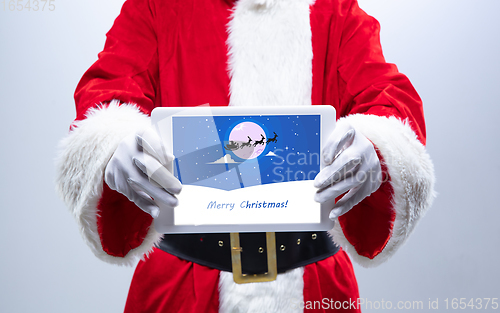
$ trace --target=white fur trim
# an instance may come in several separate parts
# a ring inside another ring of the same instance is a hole
[[[418,221],[431,205],[435,197],[434,184],[435,180],[433,164],[425,149],[408,123],[393,117],[388,118],[371,115],[356,114],[340,119],[337,124],[349,123],[374,143],[386,163],[394,192],[392,201],[394,210],[396,214],[391,237],[382,252],[372,259],[358,255],[355,249],[344,236],[341,226],[338,221],[332,231],[333,239],[345,249],[357,263],[365,267],[371,267],[379,265],[389,259],[406,240],[413,230]]]
[[[229,272],[221,272],[219,283],[220,296],[219,301],[219,313],[234,313],[238,312],[255,313],[302,313],[303,311],[301,304],[303,304],[303,290],[304,286],[303,277],[304,269],[302,267],[294,269],[282,274],[278,274],[277,279],[271,282],[240,284],[236,284],[233,280],[233,275]]]
[[[313,4],[314,0],[239,0],[233,9],[232,18],[228,24],[228,67],[230,78],[230,106],[276,106],[311,105],[312,75],[312,46],[309,7]],[[298,268],[286,273],[279,274],[276,281],[263,283],[238,284],[234,283],[232,273],[221,272],[219,283],[219,312],[225,313],[248,312],[298,313],[304,311],[299,307],[303,300],[303,268]]]
[[[228,64],[231,81],[230,86],[230,106],[272,106],[311,105],[312,77],[312,47],[310,19],[310,6],[315,1],[309,0],[238,0],[234,9],[231,20],[228,25]]]
[[[76,219],[83,237],[95,255],[100,259],[110,263],[122,265],[132,265],[140,258],[151,249],[154,243],[158,242],[161,237],[151,226],[141,246],[132,250],[123,258],[111,256],[103,251],[97,228],[97,204],[102,194],[104,169],[119,143],[126,136],[150,126],[150,118],[140,112],[136,106],[128,104],[119,105],[119,101],[113,100],[110,105],[91,109],[86,114],[87,118],[75,123],[75,127],[60,143],[60,151],[56,162],[57,172],[57,191]]]

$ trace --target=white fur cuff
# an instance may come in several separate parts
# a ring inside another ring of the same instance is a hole
[[[154,243],[159,240],[160,236],[151,226],[142,245],[130,251],[125,258],[110,256],[103,250],[97,228],[97,204],[102,195],[104,170],[108,162],[121,140],[128,135],[137,132],[150,126],[150,118],[139,111],[135,105],[125,104],[120,105],[119,100],[114,100],[107,106],[103,105],[96,109],[92,108],[87,112],[85,120],[77,121],[74,128],[59,144],[59,154],[56,162],[57,174],[57,191],[76,219],[83,237],[95,255],[100,259],[110,263],[122,265],[131,265],[151,249]]]
[[[433,164],[425,149],[408,123],[393,117],[383,117],[372,115],[356,114],[340,119],[337,124],[349,123],[369,139],[377,147],[385,162],[391,179],[391,183],[394,193],[392,201],[393,209],[396,214],[391,237],[382,252],[372,259],[357,254],[355,249],[344,236],[341,226],[337,222],[332,232],[334,240],[350,253],[354,260],[359,264],[365,267],[371,267],[376,266],[384,262],[394,254],[404,243],[413,230],[420,217],[424,215],[426,211],[431,205],[435,196],[434,185],[435,178]]]

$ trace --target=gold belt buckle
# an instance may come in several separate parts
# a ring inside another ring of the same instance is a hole
[[[242,272],[241,257],[242,247],[240,246],[239,233],[230,233],[230,239],[232,263],[232,269],[234,282],[240,284],[256,282],[267,282],[276,280],[277,274],[277,266],[276,243],[275,232],[266,232],[267,256],[267,260],[268,272],[261,274],[243,274]]]

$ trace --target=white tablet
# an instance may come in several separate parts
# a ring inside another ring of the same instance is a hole
[[[334,224],[328,217],[331,206],[322,206],[313,200],[316,189],[313,185],[314,178],[323,166],[320,152],[325,141],[334,129],[336,118],[335,109],[331,106],[314,105],[305,107],[171,107],[154,109],[151,116],[153,124],[163,140],[167,151],[176,157],[170,169],[183,185],[182,192],[178,195],[179,206],[174,209],[161,206],[159,217],[154,220],[154,228],[161,233],[257,232],[302,231],[330,230]]]

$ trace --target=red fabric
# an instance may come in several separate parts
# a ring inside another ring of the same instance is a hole
[[[352,265],[346,253],[341,249],[337,254],[324,260],[305,266],[304,275],[304,312],[319,313],[335,311],[342,306],[341,312],[361,312],[357,304],[359,296],[357,281],[356,281]]]
[[[383,183],[378,190],[355,206],[348,212],[338,218],[341,227],[346,238],[355,248],[358,254],[372,259],[382,251],[389,240],[392,233],[393,225],[396,215],[394,211],[390,209],[392,205],[391,201],[393,192],[387,168],[382,157],[376,148],[377,155],[380,161],[383,175],[382,179]]]
[[[425,125],[421,100],[406,76],[398,72],[396,65],[385,62],[380,43],[379,34],[380,27],[378,22],[359,8],[357,1],[321,1],[317,0],[311,11],[311,22],[313,50],[313,71],[312,104],[331,104],[337,109],[337,118],[357,113],[370,114],[381,116],[394,116],[404,119],[408,118],[420,141],[425,145]]]
[[[161,250],[156,249],[146,262],[141,261],[138,265],[134,274],[126,304],[125,313],[152,313],[156,312],[183,313],[217,313],[219,304],[218,291],[219,270],[213,269],[180,259]]]
[[[226,24],[229,20],[230,9],[234,4],[230,1],[205,1],[201,3],[189,1],[179,1],[127,0],[124,4],[119,15],[108,33],[104,49],[99,55],[99,59],[88,69],[77,86],[75,93],[77,120],[85,118],[85,111],[97,104],[115,99],[128,103],[137,103],[147,114],[156,106],[193,106],[209,103],[213,106],[226,106],[229,102],[229,79],[227,72]]]
[[[97,222],[98,230],[103,246],[103,250],[110,255],[118,257],[124,257],[131,250],[140,246],[146,236],[150,226],[152,225],[152,217],[148,214],[139,209],[123,195],[111,189],[104,183],[103,193],[98,205],[98,215]]]
[[[163,251],[156,249],[146,262],[142,261],[138,264],[133,277],[124,313],[146,312],[193,313],[201,312],[206,313],[218,312],[218,289],[219,271],[200,265],[180,259]],[[337,254],[324,260],[306,266],[304,270],[304,303],[294,303],[290,305],[304,306],[305,312],[317,313],[331,311],[323,303],[320,308],[317,301],[332,304],[330,300],[339,301],[347,308],[347,303],[356,303],[359,297],[358,288],[351,262],[344,251],[340,250]],[[361,312],[351,305],[344,312]],[[309,307],[313,307],[316,301],[316,309],[306,309]]]
[[[311,23],[313,47],[313,71],[312,104],[331,104],[337,109],[337,118],[357,113],[384,116],[395,116],[403,120],[408,119],[419,140],[425,145],[426,133],[421,99],[406,76],[398,72],[396,65],[386,63],[381,49],[379,35],[380,27],[378,22],[360,9],[356,1],[332,1],[317,1],[311,10]],[[360,255],[372,258],[380,253],[390,238],[395,217],[391,200],[393,192],[389,182],[385,182],[377,191],[339,218],[344,234]]]

